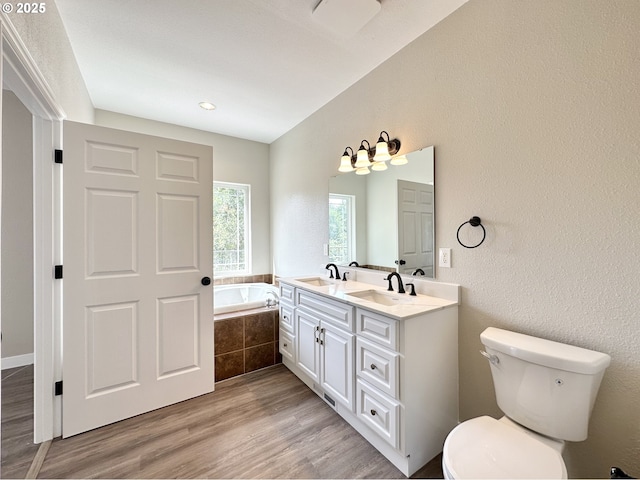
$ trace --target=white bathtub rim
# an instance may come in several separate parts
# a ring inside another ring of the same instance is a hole
[[[257,282],[255,283],[248,283],[228,284],[218,285],[214,286],[213,305],[213,311],[214,315],[222,314],[265,307],[268,296],[266,292],[273,292],[278,300],[279,299],[277,287],[267,283]],[[256,289],[260,288],[265,290],[264,297],[257,300],[225,305],[216,306],[215,294],[216,290],[224,291],[225,290],[234,289],[237,288],[252,288]]]

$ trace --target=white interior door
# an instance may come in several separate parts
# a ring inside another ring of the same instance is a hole
[[[433,185],[406,181],[398,179],[398,238],[399,258],[398,272],[410,274],[418,268],[422,268],[426,276],[433,277],[434,240],[433,235],[433,225],[434,203]]]
[[[83,124],[64,122],[64,295],[63,318],[63,437],[69,436],[212,391],[214,386],[212,287],[201,284],[202,277],[212,277],[212,147],[188,143]]]

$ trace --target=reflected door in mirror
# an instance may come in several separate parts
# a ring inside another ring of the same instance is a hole
[[[427,277],[433,277],[433,248],[434,243],[433,234],[434,198],[433,185],[402,180],[398,180],[398,245],[399,249],[398,256],[399,260],[398,269],[400,273],[412,274],[416,269],[422,269]]]

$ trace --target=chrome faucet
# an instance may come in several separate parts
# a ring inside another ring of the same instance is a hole
[[[398,293],[403,294],[405,293],[405,291],[403,283],[400,275],[396,272],[391,272],[385,279],[389,282],[388,287],[388,291],[393,291],[392,282],[392,278],[396,276],[398,283]]]
[[[340,279],[340,276],[337,265],[336,265],[333,263],[328,263],[325,268],[328,270],[330,270],[330,278],[333,278]],[[335,268],[335,278],[333,272],[331,269],[331,267]]]
[[[278,299],[278,295],[274,292],[270,290],[266,292],[267,297],[265,302],[265,306],[269,308],[272,308],[278,305],[279,301]],[[268,296],[271,295],[271,297]]]

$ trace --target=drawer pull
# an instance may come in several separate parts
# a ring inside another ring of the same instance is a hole
[[[371,409],[370,412],[372,416],[375,416],[377,413],[375,409]]]
[[[288,344],[286,343],[284,343],[283,346],[283,347],[287,348],[285,347],[288,347]]]
[[[371,370],[375,370],[377,367],[376,365],[372,363],[370,366]]]

